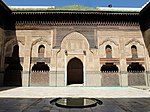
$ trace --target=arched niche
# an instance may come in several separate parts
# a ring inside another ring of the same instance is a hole
[[[109,46],[107,45],[111,46],[111,52],[112,50],[111,54],[112,58],[118,58],[120,54],[119,53],[119,44],[112,40],[113,39],[108,38],[108,39],[102,41],[99,45],[99,49],[100,57],[102,58],[106,58],[106,46]]]
[[[65,36],[61,43],[61,49],[72,50],[76,50],[80,49],[84,50],[89,49],[89,44],[87,40],[81,33],[77,32],[73,32]]]
[[[49,44],[46,40],[40,39],[35,40],[32,44],[31,49],[31,57],[38,57],[39,48],[42,44],[45,48],[44,49],[44,57],[50,57],[51,55],[51,44]]]
[[[125,54],[127,58],[132,58],[132,49],[130,49],[134,46],[136,46],[136,51],[137,49],[136,53],[138,54],[138,57],[144,57],[145,55],[144,44],[142,44],[139,40],[133,39],[130,40],[125,43]]]
[[[136,39],[133,38],[126,42],[125,47],[125,52],[128,64],[127,69],[128,72],[134,73],[143,72],[145,71],[145,67],[144,64],[145,66],[144,62],[145,64],[144,59],[145,55],[144,44],[140,41]]]

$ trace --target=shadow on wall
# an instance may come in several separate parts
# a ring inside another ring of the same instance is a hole
[[[149,39],[150,35],[150,18],[149,20],[150,16],[150,13],[149,15],[150,11],[150,4],[149,4],[141,11],[140,16],[140,26],[143,36],[144,41],[150,57],[150,37]]]
[[[5,45],[4,49],[5,61],[4,65],[5,69],[4,78],[4,84],[2,85],[7,86],[12,86],[10,87],[14,86],[14,87],[18,86],[22,86],[22,73],[23,69],[21,65],[21,61],[23,61],[23,58],[19,57],[19,45],[17,40],[16,33],[14,29],[10,30],[6,30],[5,33],[5,37],[8,38],[9,38],[9,40],[5,39]]]

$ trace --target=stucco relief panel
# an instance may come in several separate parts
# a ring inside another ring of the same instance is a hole
[[[62,40],[61,47],[62,49],[71,50],[77,50],[84,49],[88,49],[89,47],[88,43],[85,37],[81,34],[77,32],[75,32],[68,34],[65,38],[64,36],[63,42]]]
[[[108,39],[104,38],[100,38],[99,41],[99,48],[100,58],[106,58],[106,53],[105,49],[107,45],[110,45],[112,49],[112,58],[119,58],[120,55],[119,52],[120,54],[119,49],[119,39],[115,38],[111,37],[113,38],[106,38]]]
[[[44,45],[45,48],[44,57],[50,57],[51,55],[51,48],[52,50],[51,45],[51,41],[49,41],[46,39],[40,37],[40,38],[34,40],[32,44],[32,49],[31,47],[32,52],[31,57],[38,57],[38,49],[40,45]]]
[[[131,58],[132,57],[131,46],[135,45],[137,48],[137,53],[139,58],[141,58],[145,57],[145,46],[142,39],[137,39],[131,38],[133,39],[129,38],[126,38],[125,49],[125,53],[127,58]]]

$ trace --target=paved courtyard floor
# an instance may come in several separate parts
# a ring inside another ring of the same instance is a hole
[[[135,88],[127,87],[21,87],[17,88],[0,88],[0,112],[150,112],[150,93],[149,89],[143,89],[145,90]],[[58,107],[55,105],[50,104],[50,101],[59,97],[81,97],[96,98],[102,101],[103,103],[102,105],[98,105],[94,107],[88,108],[64,108]]]

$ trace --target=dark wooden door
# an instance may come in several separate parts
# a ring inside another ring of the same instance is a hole
[[[71,59],[68,63],[67,70],[67,85],[74,84],[82,84],[83,82],[83,65],[81,61],[77,58],[75,58]]]

